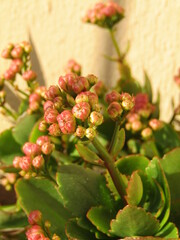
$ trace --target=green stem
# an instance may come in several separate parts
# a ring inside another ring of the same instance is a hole
[[[16,89],[15,87],[15,90],[27,97],[29,97],[29,95],[23,91],[18,88]]]
[[[118,170],[117,169],[111,156],[108,152],[102,145],[96,137],[95,137],[92,142],[94,146],[98,151],[100,155],[104,161],[106,167],[109,172],[110,175],[116,188],[124,203],[126,204],[126,200],[125,198],[126,192],[125,188],[126,189],[124,182]]]
[[[17,118],[16,114],[11,111],[11,110],[4,105],[4,106],[1,107],[6,111],[6,113],[10,116],[15,120],[17,120]]]
[[[119,59],[120,61],[122,57],[121,54],[119,47],[114,34],[114,30],[113,29],[109,29],[110,34],[112,41],[117,53]]]
[[[120,122],[118,121],[116,121],[114,130],[113,134],[109,148],[109,152],[112,153],[114,150],[115,144],[117,140],[119,131],[120,129]]]

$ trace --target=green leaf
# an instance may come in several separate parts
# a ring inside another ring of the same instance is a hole
[[[49,180],[43,179],[29,179],[31,180],[20,179],[16,184],[16,190],[21,207],[22,207],[27,214],[32,211],[37,209],[41,211],[43,216],[43,219],[46,220],[50,221],[52,227],[51,228],[52,233],[55,233],[63,238],[64,240],[68,238],[65,237],[65,225],[67,221],[71,216],[67,209],[64,208],[62,200],[60,196],[53,183],[52,184]]]
[[[170,222],[168,223],[164,226],[162,230],[157,233],[156,236],[161,237],[168,239],[179,239],[179,235],[177,227],[172,223]]]
[[[29,99],[28,98],[23,100],[22,100],[19,107],[18,111],[20,115],[22,114],[28,109],[29,105]]]
[[[152,118],[156,118],[159,119],[160,113],[160,93],[158,90],[157,99],[154,105],[155,106],[155,110],[152,115]]]
[[[21,148],[21,147],[15,140],[12,134],[12,129],[7,129],[9,130],[6,130],[0,134],[0,162],[4,163],[4,164],[8,165],[12,164],[13,160],[15,156],[19,156],[22,155]]]
[[[93,207],[89,210],[87,214],[87,218],[89,219],[94,226],[96,226],[97,230],[101,231],[103,233],[108,235],[108,236],[112,235],[109,233],[110,225],[110,223],[111,219],[115,216],[110,210],[102,206],[97,206],[99,207]]]
[[[88,163],[100,165],[100,162],[102,166],[103,163],[101,159],[100,159],[98,155],[89,149],[88,147],[84,146],[85,145],[81,143],[77,143],[79,144],[76,144],[76,148],[79,154],[84,160],[85,161],[90,162]]]
[[[172,219],[180,228],[180,188],[177,186],[179,186],[180,174],[180,148],[176,148],[165,155],[164,156],[162,160],[160,162],[166,175],[170,190],[171,196],[171,205]]]
[[[106,205],[111,206],[112,200],[109,191],[106,186],[106,183],[104,177],[94,171],[88,169],[84,169],[83,167],[76,165],[69,165],[67,166],[61,166],[59,171],[57,175],[57,180],[59,187],[59,191],[63,199],[65,206],[72,212],[73,216],[80,217],[85,216],[88,210],[93,206],[102,205],[102,204]]]
[[[37,114],[33,114],[31,115],[25,115],[19,118],[17,123],[15,127],[13,129],[13,136],[14,138],[17,142],[18,143],[22,145],[29,140],[30,132],[31,134],[32,129],[37,121],[40,117],[41,116]]]
[[[69,221],[66,225],[66,234],[69,240],[94,240],[96,239],[93,233],[89,232],[89,231],[84,229],[77,225],[78,224],[74,221]]]
[[[136,139],[131,139],[127,141],[127,145],[129,150],[132,154],[136,154],[139,153],[140,148],[141,144],[140,146],[140,141]]]
[[[116,236],[121,237],[145,236],[152,236],[156,234],[158,232],[159,228],[159,223],[157,219],[153,217],[153,215],[149,213],[146,213],[144,209],[139,207],[131,206],[127,205],[125,208],[119,211],[116,217],[116,219],[112,220],[111,225],[111,232],[115,234]]]
[[[157,148],[154,142],[155,141],[150,141],[152,140],[148,141],[147,141],[142,144],[140,148],[140,152],[141,154],[146,156],[147,157],[151,159],[155,156],[159,156],[158,157],[160,156]]]
[[[143,184],[141,180],[141,178],[136,170],[135,172],[133,172],[129,181],[128,186],[126,192],[127,190],[127,194],[126,198],[129,205],[137,206],[140,202],[143,196]]]
[[[113,146],[112,144],[111,153],[115,158],[122,149],[125,143],[125,131],[122,127],[121,130],[120,128],[117,134],[117,138],[115,140]]]
[[[148,94],[149,100],[151,103],[152,101],[152,91],[151,82],[148,75],[147,75],[146,71],[144,71],[144,75],[145,83],[143,88],[143,92]]]
[[[38,126],[39,128],[39,125],[40,121],[37,121],[34,125],[31,131],[29,136],[29,140],[30,142],[34,142],[35,143],[37,139],[41,136],[45,135],[44,132],[40,132]]]
[[[118,168],[121,173],[127,175],[131,175],[134,171],[139,170],[140,170],[144,171],[147,166],[148,166],[149,162],[149,160],[145,157],[141,155],[128,155],[130,156],[123,157],[119,159],[116,163],[117,168]]]

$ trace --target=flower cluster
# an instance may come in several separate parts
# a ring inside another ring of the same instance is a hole
[[[81,74],[81,65],[77,63],[74,59],[70,59],[67,64],[65,68],[65,70],[66,74],[70,73],[74,73],[78,75],[79,77]]]
[[[121,94],[114,90],[112,91],[106,95],[105,99],[106,101],[109,105],[107,111],[109,115],[110,118],[114,120],[118,120],[122,118],[123,113],[126,113],[131,110],[134,106],[134,99],[131,95],[127,93],[123,93]]]
[[[30,177],[31,175],[34,176],[36,175],[37,170],[41,169],[44,165],[45,160],[44,156],[49,155],[51,154],[54,148],[54,146],[50,141],[49,137],[47,136],[42,136],[37,139],[36,143],[27,142],[23,145],[23,149],[22,149],[25,155],[26,156],[16,156],[13,161],[13,167],[23,170],[19,173],[26,178]]]
[[[42,214],[39,210],[35,210],[31,212],[30,213],[28,217],[28,221],[31,226],[29,228],[26,232],[26,236],[28,240],[50,240],[49,236],[50,234],[49,228],[51,224],[47,221],[46,220],[44,224],[42,218]],[[51,239],[54,240],[60,240],[60,237],[55,234],[54,234]]]
[[[59,86],[50,86],[46,93],[46,98],[47,100],[44,104],[44,120],[40,123],[39,128],[42,132],[48,129],[50,135],[55,136],[59,136],[62,134],[74,134],[82,139],[85,136],[91,139],[95,136],[95,130],[98,125],[102,124],[103,120],[103,116],[100,112],[101,108],[98,102],[98,95],[90,91],[90,88],[97,82],[97,78],[93,75],[89,75],[86,77],[79,76],[73,73],[64,75],[59,78]]]
[[[84,22],[96,24],[101,27],[110,29],[123,18],[124,14],[124,9],[116,3],[111,1],[110,1],[106,3],[98,3],[91,9],[89,9],[83,19]]]
[[[12,189],[12,187],[16,181],[16,179],[17,175],[14,173],[4,173],[1,178],[0,180],[0,184],[5,187],[6,190],[8,191]]]

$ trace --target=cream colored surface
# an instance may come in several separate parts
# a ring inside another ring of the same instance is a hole
[[[40,76],[40,82],[43,75],[48,86],[57,82],[59,75],[63,74],[63,68],[69,58],[74,58],[83,65],[83,74],[93,73],[103,80],[109,85],[113,85],[118,78],[118,73],[115,66],[103,58],[103,54],[115,54],[111,44],[108,32],[95,26],[81,23],[81,18],[84,12],[97,1],[95,0],[0,0],[0,49],[4,48],[8,42],[17,42],[30,39],[35,49],[33,56],[33,63]],[[131,42],[131,48],[128,56],[128,60],[131,65],[134,76],[142,82],[143,80],[143,69],[147,70],[153,82],[153,88],[155,92],[160,89],[162,101],[162,113],[161,118],[166,120],[170,118],[171,113],[170,109],[171,103],[171,97],[175,98],[176,104],[178,101],[178,91],[177,87],[173,81],[173,77],[180,65],[180,0],[126,0],[122,1],[116,1],[126,9],[126,17],[117,27],[117,38],[123,50],[128,40]],[[3,117],[0,117],[0,131],[10,126]],[[0,59],[0,72],[2,73],[8,64],[6,60]],[[39,66],[37,63],[38,58]]]

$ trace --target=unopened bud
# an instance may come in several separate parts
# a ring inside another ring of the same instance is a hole
[[[51,123],[56,123],[57,121],[58,111],[56,109],[52,109],[48,108],[44,114],[44,118],[46,122],[50,124]]]
[[[36,156],[34,159],[33,157],[32,164],[36,169],[37,169],[41,168],[44,164],[44,159],[42,155],[40,155]]]
[[[126,130],[130,131],[131,129],[131,122],[130,124],[129,122],[125,124],[125,126]]]
[[[94,75],[92,74],[90,74],[86,76],[87,79],[90,85],[92,86],[98,82],[98,78]]]
[[[3,76],[5,78],[3,79],[14,81],[15,75],[15,73],[10,69],[6,70],[6,71]]]
[[[76,129],[76,131],[75,135],[80,138],[83,138],[85,135],[86,129],[84,127],[80,126],[79,125]]]
[[[52,239],[53,240],[61,240],[61,238],[55,234],[53,234]]]
[[[93,125],[97,126],[102,124],[103,122],[103,115],[101,113],[94,111],[92,113],[91,111],[90,117],[90,121]]]
[[[23,53],[23,49],[20,45],[16,45],[12,50],[11,52],[11,56],[14,58],[21,58]]]
[[[24,51],[29,54],[31,52],[32,48],[29,42],[24,41],[20,43],[20,46],[23,47]]]
[[[87,128],[85,134],[88,139],[93,140],[96,135],[96,131],[92,128]]]
[[[33,157],[40,154],[41,152],[40,148],[37,144],[28,142],[27,142],[23,145],[23,149],[22,149],[25,155],[28,156]]]
[[[41,146],[46,142],[50,142],[50,141],[49,137],[45,135],[46,136],[41,136],[36,140],[36,144],[40,146]]]
[[[37,75],[34,71],[30,70],[29,70],[25,72],[24,72],[22,76],[25,81],[30,82],[28,81],[33,81],[37,76]]]
[[[148,127],[144,129],[143,129],[141,133],[141,136],[145,139],[149,139],[152,135],[152,129]]]
[[[52,85],[48,88],[48,89],[46,93],[46,96],[47,100],[52,100],[56,97],[60,95],[60,91],[58,86]]]
[[[22,157],[16,156],[13,161],[13,166],[16,168],[20,168],[19,162],[20,163]]]
[[[20,162],[19,163],[20,168],[26,172],[29,170],[30,170],[31,166],[31,158],[29,156],[25,156],[23,157],[22,157]]]
[[[86,93],[85,92],[81,92],[83,93],[78,94],[75,99],[76,104],[77,103],[84,102],[88,102],[89,100],[89,99]]]
[[[71,134],[75,132],[76,125],[76,121],[75,118],[70,110],[64,110],[62,113],[57,116],[57,120],[60,128],[62,132],[62,133],[67,134]]]
[[[107,90],[103,82],[102,81],[98,81],[94,86],[93,89],[97,95],[101,97],[102,96],[106,93]]]
[[[53,102],[54,104],[54,108],[59,111],[60,111],[63,105],[63,100],[61,96],[57,96],[59,97],[54,98]]]
[[[38,129],[40,130],[38,131],[45,132],[46,132],[48,127],[48,125],[45,120],[42,120],[39,124]]]
[[[85,102],[81,102],[77,104],[73,107],[72,112],[74,116],[78,119],[82,119],[80,120],[85,121],[88,117],[90,113],[90,107],[89,103]]]
[[[151,119],[149,122],[149,126],[155,131],[161,129],[163,126],[163,122],[157,119]]]
[[[120,117],[123,111],[122,107],[121,106],[118,102],[112,102],[109,106],[107,110],[110,117],[111,118],[114,120],[115,120],[119,117]]]
[[[142,129],[142,125],[141,121],[137,120],[133,122],[132,122],[131,126],[132,130],[136,132],[141,130]]]
[[[128,100],[130,99],[125,99],[127,100],[123,100],[122,103],[121,103],[124,110],[129,111],[134,107],[134,103],[133,99]]]
[[[36,93],[32,93],[29,97],[29,103],[36,102],[40,102],[41,100],[41,96],[40,95]]]
[[[70,106],[74,106],[75,105],[75,101],[73,97],[71,95],[67,94],[66,95],[66,99]]]
[[[49,133],[49,134],[56,137],[60,136],[62,132],[61,131],[59,127],[58,123],[53,123],[53,125],[52,123],[48,129]]]
[[[113,91],[108,94],[107,94],[105,98],[106,102],[110,104],[110,103],[119,101],[120,99],[120,95],[117,91],[113,90]]]
[[[30,225],[35,225],[36,224],[40,225],[42,218],[42,214],[39,210],[35,210],[30,212],[28,217],[28,221]]]
[[[49,142],[45,142],[41,147],[41,151],[46,155],[47,155],[51,154],[54,149],[54,145]]]

